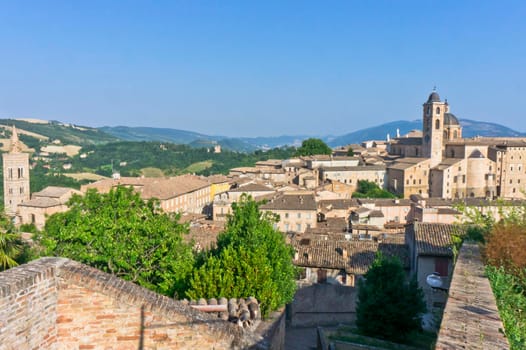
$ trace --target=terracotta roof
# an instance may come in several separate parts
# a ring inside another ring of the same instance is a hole
[[[320,208],[331,209],[348,209],[351,207],[356,207],[359,205],[357,199],[335,199],[333,200],[322,200],[318,201],[318,204]]]
[[[109,192],[110,189],[119,185],[126,186],[133,186],[136,191],[140,193],[142,198],[147,199],[151,198],[168,199],[187,193],[191,192],[210,186],[208,182],[195,175],[181,175],[181,176],[165,178],[140,178],[126,177],[118,179],[105,179],[85,186],[84,189],[94,188],[101,192]]]
[[[275,190],[266,186],[259,184],[253,183],[249,183],[249,184],[235,188],[230,190],[230,192],[240,192],[244,193],[253,192],[274,192]]]
[[[384,215],[382,211],[378,210],[373,210],[369,215],[369,217],[384,217]]]
[[[416,245],[416,253],[420,256],[446,256],[451,257],[453,256],[452,245],[452,234],[458,234],[462,233],[461,229],[456,225],[437,223],[425,223],[415,222],[413,226],[414,234]]]
[[[409,199],[375,199],[363,198],[359,198],[358,201],[361,205],[366,204],[372,203],[377,207],[398,206],[410,206],[411,202]]]
[[[49,186],[38,192],[33,193],[32,196],[37,197],[43,197],[58,198],[70,192],[81,193],[77,190],[72,188],[65,187]]]
[[[313,194],[284,194],[276,197],[267,203],[259,207],[264,210],[317,210],[317,205]]]
[[[429,161],[429,158],[401,158],[395,161],[386,168],[391,169],[393,169],[404,170],[412,167],[418,165],[418,163]]]
[[[371,265],[375,258],[376,254],[379,250],[386,255],[391,256],[398,256],[405,267],[409,267],[408,249],[407,245],[388,242],[389,243],[380,243],[372,241],[322,240],[311,240],[305,241],[304,239],[299,241],[295,240],[292,243],[293,247],[297,253],[294,264],[298,266],[345,270],[348,273],[360,275],[365,274]]]
[[[18,206],[25,207],[48,208],[58,206],[63,204],[58,200],[53,198],[45,197],[37,197],[39,198],[32,199],[23,203],[18,204]]]
[[[212,184],[215,184],[232,182],[232,179],[224,175],[213,175],[203,178],[205,180]]]
[[[421,136],[419,137],[403,137],[397,138],[394,140],[394,144],[403,145],[422,145],[422,138]]]
[[[322,167],[323,172],[333,172],[338,171],[342,172],[346,171],[350,172],[371,171],[379,171],[386,170],[386,166],[384,165],[363,165],[359,166],[342,166]]]

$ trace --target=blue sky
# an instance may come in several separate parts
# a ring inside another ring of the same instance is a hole
[[[461,118],[498,122],[521,131],[526,131],[524,103],[526,99],[526,1],[175,1],[107,1],[0,1],[0,117],[50,119],[90,126],[120,125],[176,128],[217,135],[238,136],[271,136],[287,134],[336,135],[394,120],[412,120],[420,118],[422,104],[435,85],[442,98],[447,98],[454,114]]]

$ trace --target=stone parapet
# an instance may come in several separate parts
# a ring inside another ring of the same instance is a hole
[[[447,302],[439,332],[436,349],[482,349],[486,350],[499,349],[509,349],[508,341],[502,332],[503,327],[489,281],[484,273],[484,266],[481,259],[479,245],[464,243],[461,249],[455,266]]]

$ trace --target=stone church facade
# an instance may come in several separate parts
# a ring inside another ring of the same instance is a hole
[[[414,193],[426,197],[438,197],[453,199],[470,197],[489,198],[525,198],[526,170],[526,138],[479,137],[462,138],[462,128],[456,116],[451,113],[447,100],[442,101],[437,92],[433,91],[423,105],[423,119],[421,136],[398,137],[389,142],[388,148],[389,154],[396,159],[387,167],[388,189],[407,198]]]

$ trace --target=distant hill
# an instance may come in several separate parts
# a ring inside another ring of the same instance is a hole
[[[206,135],[194,132],[176,129],[166,128],[140,127],[132,127],[122,126],[110,127],[106,126],[98,129],[122,140],[131,141],[152,141],[169,142],[179,144],[188,144],[200,140],[205,141],[217,141],[225,137]]]
[[[42,140],[42,136],[47,137],[49,141],[60,140],[62,144],[70,144],[82,146],[87,145],[95,145],[119,140],[117,138],[98,129],[53,121],[37,121],[13,119],[0,119],[0,125],[5,125],[9,127],[15,126],[18,129],[39,135],[31,136],[26,134],[24,136],[35,139],[37,141]]]
[[[354,143],[359,143],[366,140],[385,140],[388,132],[391,138],[396,137],[396,132],[398,128],[401,136],[412,130],[422,130],[422,120],[415,120],[413,121],[396,121],[379,125],[374,127],[358,130],[332,139],[327,143],[332,147],[341,146]],[[516,131],[499,124],[486,122],[476,121],[465,119],[460,119],[459,121],[463,128],[462,135],[466,138],[477,136],[494,137],[500,136],[503,137],[515,137],[526,136],[526,133]]]
[[[393,139],[398,128],[402,136],[412,130],[421,130],[422,120],[406,121],[395,121],[368,128],[362,129],[340,136],[287,135],[272,137],[239,137],[235,138],[216,135],[208,135],[195,132],[169,128],[131,127],[124,126],[93,128],[53,121],[6,119],[0,119],[0,124],[10,127],[14,125],[19,129],[28,132],[20,136],[28,146],[36,149],[43,146],[43,138],[48,138],[47,143],[57,139],[63,144],[84,146],[101,144],[119,141],[148,141],[167,142],[177,144],[185,144],[195,148],[210,148],[218,144],[225,150],[230,150],[240,152],[250,152],[286,146],[299,146],[303,140],[312,137],[319,137],[333,147],[362,142],[366,140],[385,140],[388,132]],[[526,133],[516,131],[501,125],[494,123],[460,119],[464,137],[483,136],[489,137],[493,136],[514,137],[526,136]]]

